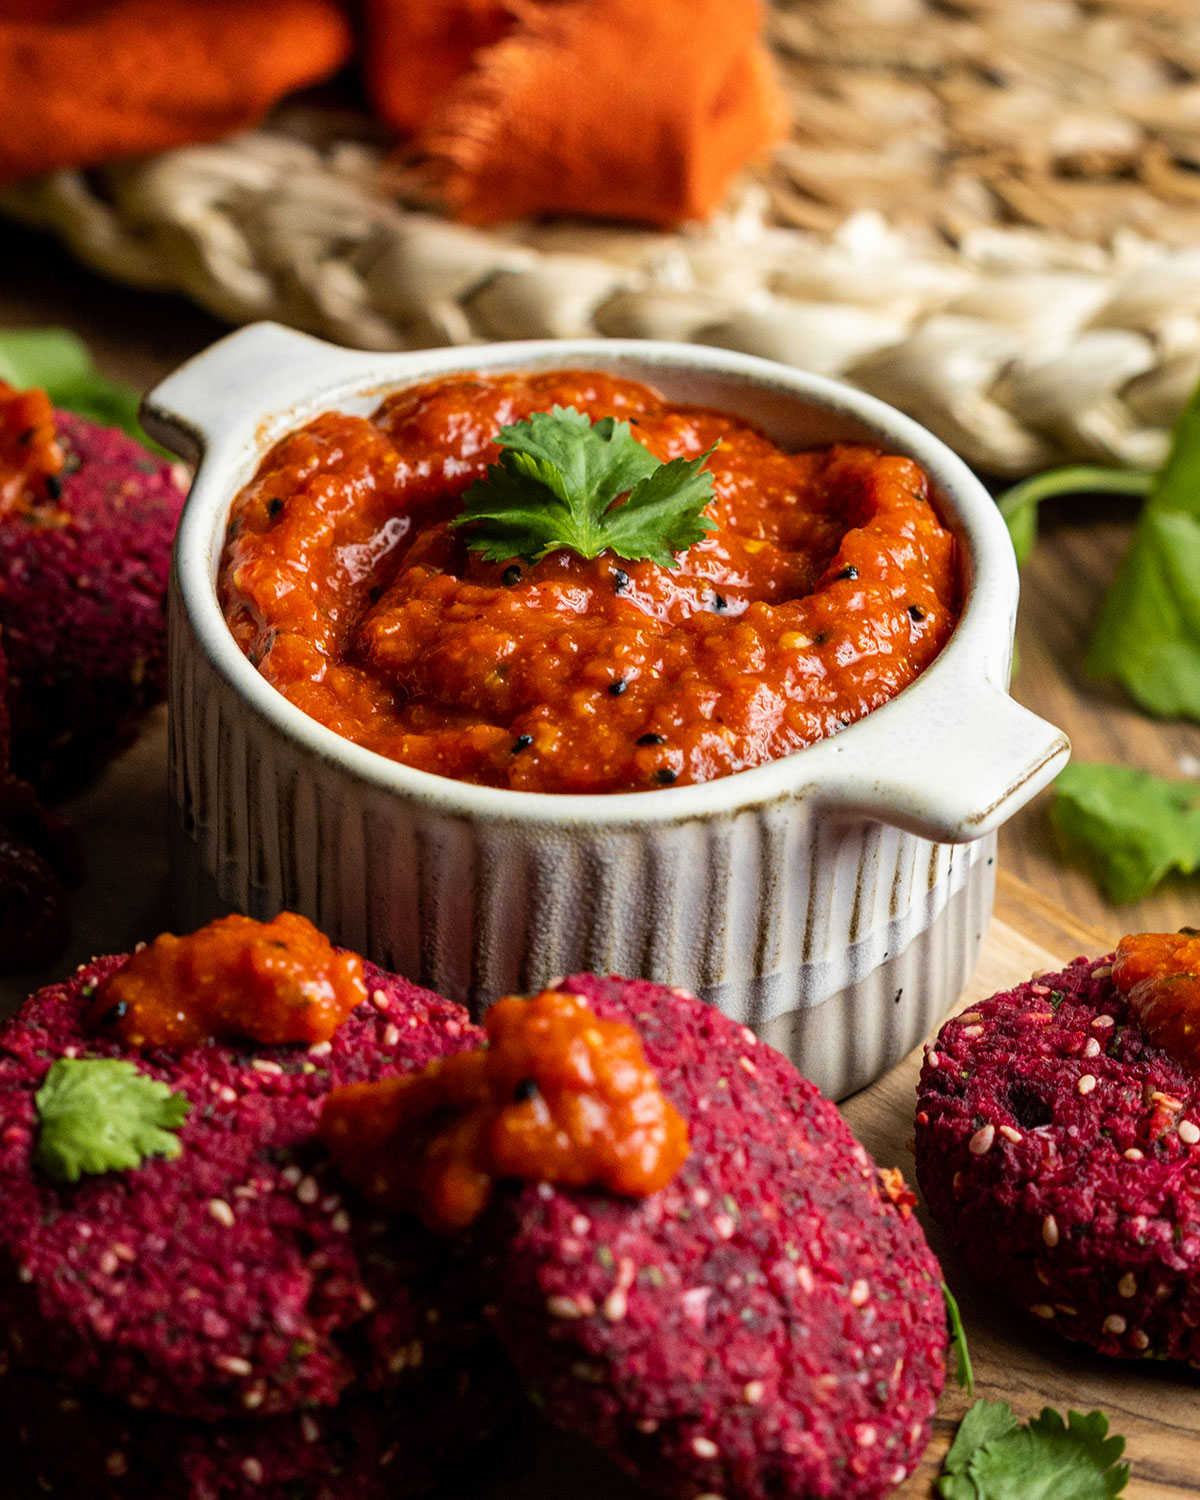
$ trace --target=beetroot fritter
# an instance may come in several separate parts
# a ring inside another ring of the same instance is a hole
[[[416,1388],[374,1398],[350,1396],[337,1407],[262,1419],[203,1423],[136,1410],[47,1376],[17,1371],[0,1382],[0,1441],[30,1478],[30,1498],[39,1491],[84,1500],[404,1500],[424,1493],[445,1473],[461,1466],[503,1421],[511,1408],[511,1376],[495,1359],[432,1377]]]
[[[9,665],[14,771],[48,794],[59,795],[80,785],[132,739],[138,718],[165,693],[165,602],[171,545],[183,498],[169,464],[154,457],[127,435],[58,411],[55,430],[67,461],[51,502],[0,511],[0,627]]]
[[[77,837],[67,825],[40,805],[33,788],[10,772],[11,736],[7,702],[8,679],[7,664],[0,641],[0,973],[16,972],[50,961],[65,944],[68,933],[67,886],[77,884],[82,877],[82,854]]]
[[[924,1448],[944,1373],[946,1329],[939,1271],[894,1174],[880,1174],[829,1103],[785,1058],[713,1008],[684,993],[648,983],[574,976],[557,987],[581,995],[600,1017],[634,1024],[664,1092],[689,1125],[691,1152],[673,1183],[643,1200],[537,1184],[503,1189],[477,1232],[485,1253],[482,1282],[493,1304],[496,1330],[534,1398],[555,1423],[583,1434],[658,1492],[685,1500],[704,1494],[735,1500],[865,1499],[886,1494],[910,1472]]]
[[[127,1049],[84,1024],[91,991],[126,959],[107,957],[35,995],[0,1033],[0,1322],[15,1359],[132,1402],[209,1419],[332,1403],[355,1381],[380,1387],[431,1366],[473,1335],[439,1244],[415,1225],[388,1229],[372,1215],[346,1212],[332,1167],[316,1145],[316,1127],[323,1096],[335,1085],[391,1076],[473,1043],[479,1035],[462,1008],[366,964],[369,1000],[352,1012],[331,1041],[309,1048],[218,1044],[178,1052]],[[190,1099],[192,1110],[179,1132],[181,1155],[63,1185],[34,1165],[37,1093],[54,1059],[70,1054],[128,1058]]]
[[[1111,977],[1112,957],[1075,960],[1069,967],[993,997],[947,1023],[926,1055],[920,1081],[916,1130],[917,1175],[930,1209],[976,1273],[1042,1324],[1113,1356],[1200,1360],[1200,1079],[1149,1041]]]

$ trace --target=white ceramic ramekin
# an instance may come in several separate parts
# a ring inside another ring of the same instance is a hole
[[[152,435],[200,465],[176,541],[170,608],[171,779],[178,919],[191,924],[231,907],[262,916],[287,906],[304,912],[337,940],[475,1007],[579,969],[643,976],[695,990],[776,1043],[834,1097],[866,1084],[918,1042],[949,1007],[970,976],[991,911],[996,827],[1056,775],[1070,751],[1065,737],[1007,696],[1019,581],[1010,545],[992,499],[960,460],[924,429],[880,402],[829,380],[724,350],[656,342],[605,340],[518,343],[387,355],[346,351],[267,323],[231,335],[169,377],[147,398],[142,416]],[[277,438],[328,408],[367,413],[391,390],[455,370],[600,368],[653,383],[671,399],[723,408],[751,418],[789,448],[856,438],[913,456],[933,478],[939,511],[961,538],[967,569],[967,607],[950,643],[928,671],[893,701],[836,736],[779,761],[708,784],[609,796],[540,795],[459,783],[382,759],[311,720],[264,681],[234,644],[216,601],[215,580],[230,502]]]

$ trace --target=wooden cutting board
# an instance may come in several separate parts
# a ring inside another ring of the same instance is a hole
[[[961,1306],[974,1362],[977,1396],[1008,1400],[1022,1419],[1051,1404],[1061,1410],[1101,1408],[1128,1441],[1127,1456],[1134,1466],[1127,1500],[1172,1500],[1200,1496],[1200,1375],[1189,1370],[1102,1360],[1024,1322],[975,1284],[932,1223],[923,1222]],[[165,845],[165,724],[161,714],[152,719],[137,746],[68,811],[83,835],[89,859],[89,882],[76,900],[76,931],[70,952],[43,975],[0,982],[0,1013],[9,1013],[33,984],[57,977],[94,952],[121,951],[161,930],[168,918]],[[1029,887],[1000,872],[996,909],[978,970],[959,1008],[1076,956],[1107,951],[1121,934],[1085,928]],[[472,1500],[638,1500],[639,1488],[571,1439],[540,1431],[483,1484],[469,1486]],[[897,1165],[912,1177],[912,1160],[906,1145],[912,1133],[916,1082],[920,1058],[919,1051],[842,1107],[847,1121],[881,1165]],[[930,1500],[932,1482],[969,1398],[953,1385],[942,1399],[932,1442],[920,1468],[896,1494],[896,1500]]]

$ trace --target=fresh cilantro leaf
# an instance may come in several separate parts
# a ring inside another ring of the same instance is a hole
[[[1018,1429],[1018,1421],[1008,1403],[979,1400],[971,1407],[963,1417],[954,1441],[944,1460],[943,1472],[938,1481],[938,1488],[945,1500],[978,1500],[978,1492],[967,1474],[968,1465],[975,1453],[992,1441],[1005,1437]]]
[[[966,1389],[969,1395],[974,1395],[973,1371],[966,1338],[957,1301],[947,1284],[942,1281],[941,1288],[945,1303],[951,1341],[955,1356],[956,1380],[958,1385]]]
[[[1120,904],[1143,899],[1174,868],[1186,874],[1200,870],[1200,782],[1168,780],[1134,768],[1104,763],[1070,763],[1058,777],[1050,818],[1064,848],[1091,872],[1110,902]]]
[[[966,1470],[981,1500],[1111,1500],[1123,1490],[1129,1478],[1129,1465],[1116,1465],[1126,1446],[1123,1437],[1107,1438],[1108,1420],[1102,1413],[1069,1413],[1068,1423],[1049,1407],[1027,1425],[974,1451]]]
[[[1145,495],[1154,484],[1154,475],[1142,472],[1108,469],[1085,465],[1073,465],[1034,476],[1015,485],[998,497],[998,506],[1008,528],[1019,565],[1024,565],[1033,549],[1037,535],[1038,508],[1043,501],[1067,494],[1095,494],[1108,493]]]
[[[608,549],[625,560],[647,559],[669,568],[677,566],[677,554],[700,541],[714,525],[703,513],[713,494],[712,476],[702,467],[717,446],[695,459],[660,463],[631,433],[630,424],[607,417],[594,422],[573,407],[557,407],[501,429],[495,440],[501,451],[499,461],[465,491],[463,511],[449,525],[472,525],[468,546],[494,562],[521,556],[533,562],[562,547],[590,559]]]
[[[671,569],[678,565],[676,556],[704,538],[714,524],[701,513],[713,496],[712,476],[703,466],[714,448],[692,460],[678,458],[662,465],[635,486],[624,503],[605,513],[605,545],[620,557],[630,560],[649,560]]]
[[[60,1181],[77,1182],[83,1173],[96,1174],[139,1167],[148,1156],[177,1157],[182,1149],[176,1131],[190,1111],[189,1101],[164,1083],[141,1074],[133,1063],[121,1059],[60,1059],[54,1063],[35,1099],[40,1123],[34,1162],[50,1176]]]
[[[1085,656],[1085,668],[1091,677],[1116,677],[1144,710],[1162,717],[1185,716],[1200,720],[1200,517],[1166,509],[1147,509],[1139,522],[1133,540],[1102,607]]]
[[[1126,1446],[1123,1437],[1108,1437],[1109,1422],[1103,1414],[1070,1412],[1067,1423],[1049,1407],[1027,1424],[1019,1425],[1008,1403],[979,1401],[965,1414],[937,1485],[945,1500],[1114,1500],[1128,1482],[1130,1466],[1117,1464]]]
[[[147,437],[138,420],[139,395],[135,390],[105,377],[94,364],[84,342],[64,328],[0,329],[0,378],[20,390],[35,387],[45,390],[53,404],[103,425],[118,427],[155,452],[166,452]]]
[[[1084,664],[1092,677],[1118,679],[1141,707],[1159,716],[1183,715],[1200,721],[1200,387],[1177,422],[1167,460],[1155,478],[1129,550],[1104,601]]]

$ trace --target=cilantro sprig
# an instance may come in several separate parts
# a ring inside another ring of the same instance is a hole
[[[1126,1486],[1131,1466],[1118,1463],[1125,1449],[1125,1438],[1108,1435],[1109,1421],[1099,1410],[1085,1415],[1071,1411],[1065,1423],[1059,1413],[1048,1407],[1026,1424],[1020,1423],[1008,1402],[979,1400],[966,1411],[946,1458],[936,1487],[943,1500],[1114,1500]],[[942,1287],[957,1364],[957,1383],[973,1393],[971,1362],[957,1303],[945,1282]]]
[[[942,1281],[941,1288],[946,1308],[948,1326],[952,1348],[955,1356],[955,1377],[958,1385],[966,1389],[969,1395],[974,1395],[974,1382],[973,1369],[961,1316],[957,1301],[947,1284]]]
[[[53,1064],[35,1098],[40,1126],[35,1153],[35,1164],[57,1181],[76,1183],[82,1175],[137,1168],[150,1156],[177,1157],[183,1146],[175,1133],[191,1110],[188,1099],[160,1081],[143,1075],[132,1062],[116,1059],[60,1059]]]
[[[1127,1485],[1131,1466],[1119,1463],[1126,1441],[1120,1436],[1108,1436],[1109,1420],[1099,1411],[1083,1414],[1071,1411],[1066,1422],[1050,1407],[1026,1424],[1020,1424],[1008,1403],[980,1401],[967,1411],[945,1461],[937,1487],[944,1500],[1114,1500]]]
[[[1118,681],[1145,712],[1162,717],[1180,716],[1200,721],[1200,390],[1198,386],[1176,424],[1166,460],[1156,474],[1073,465],[1022,481],[999,498],[1019,562],[1025,562],[1035,541],[1037,507],[1057,495],[1106,492],[1145,496],[1131,544],[1103,601],[1085,656],[1085,669],[1092,678]]]
[[[499,461],[465,491],[463,511],[449,525],[472,527],[467,546],[495,562],[520,556],[534,563],[557,549],[568,549],[590,559],[607,550],[625,560],[649,560],[669,569],[678,566],[678,555],[702,539],[715,525],[703,512],[713,495],[712,476],[703,467],[717,445],[693,460],[679,458],[663,464],[632,436],[630,424],[607,416],[594,422],[575,408],[554,406],[550,412],[536,412],[527,420],[501,428],[495,440],[501,450]]]

